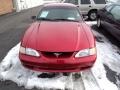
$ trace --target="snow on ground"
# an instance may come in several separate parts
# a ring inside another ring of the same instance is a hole
[[[96,21],[92,21],[91,23],[91,21],[87,21],[86,24],[91,25],[89,26],[97,24],[97,22]]]
[[[80,81],[82,81],[81,78],[76,79],[76,78],[71,75],[69,76],[64,76],[61,74],[58,75],[52,78],[39,78],[38,76],[42,74],[41,72],[37,72],[30,70],[26,69],[22,66],[18,57],[20,44],[17,45],[9,51],[7,55],[3,60],[0,65],[0,79],[4,81],[5,80],[10,80],[18,84],[18,86],[23,86],[28,89],[31,89],[35,87],[41,89],[41,88],[44,89],[49,89],[53,88],[56,89],[60,89],[64,90],[65,88],[72,89],[74,88],[74,90],[84,90],[83,83]]]
[[[40,72],[37,72],[30,70],[27,69],[22,66],[18,57],[20,44],[17,45],[10,50],[7,55],[3,60],[0,65],[0,79],[3,80],[10,80],[18,84],[18,86],[23,86],[28,89],[34,88],[35,87],[41,89],[65,89],[65,88],[77,90],[118,90],[117,86],[108,80],[106,76],[106,72],[104,67],[103,64],[106,64],[111,69],[116,72],[120,73],[120,61],[119,63],[120,57],[119,59],[120,55],[117,52],[118,48],[110,43],[104,36],[95,31],[93,31],[96,37],[97,41],[97,49],[98,57],[96,62],[94,66],[91,70],[87,70],[80,72],[81,76],[77,77],[79,76],[76,77],[74,73],[68,76],[63,76],[60,72],[59,74],[54,76],[55,77],[48,78],[50,77],[44,78],[38,77],[44,73]],[[87,22],[87,24],[91,25],[96,24],[96,22]]]
[[[93,68],[92,67],[92,72],[96,79],[99,85],[102,90],[117,90],[117,87],[111,82],[106,78],[106,72],[104,67],[103,64],[108,64],[106,65],[110,64],[111,66],[109,67],[113,67],[111,69],[113,68],[115,70],[117,68],[119,68],[117,72],[120,70],[119,66],[120,64],[120,63],[117,63],[120,59],[120,57],[119,59],[120,55],[116,56],[112,56],[117,53],[116,52],[115,50],[117,49],[113,49],[113,48],[110,42],[103,36],[96,32],[93,33],[97,34],[96,36],[98,37],[95,37],[99,39],[102,40],[96,43],[97,47],[97,57],[98,57],[96,62]],[[111,62],[113,62],[117,64],[116,68]],[[114,59],[116,59],[116,63],[115,60]]]

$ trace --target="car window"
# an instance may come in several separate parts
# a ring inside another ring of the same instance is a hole
[[[104,0],[94,0],[95,4],[106,4],[106,1]]]
[[[108,11],[108,12],[112,9],[113,5],[108,5],[110,6],[106,6],[106,11]]]
[[[77,5],[78,5],[78,0],[65,0],[65,3],[71,3]]]
[[[90,4],[90,0],[81,0],[81,4]]]
[[[78,0],[70,0],[69,2],[73,4],[78,5]]]
[[[114,6],[116,7],[112,7],[114,8],[110,11],[113,16],[116,20],[120,20],[120,12],[119,14],[120,10],[120,6]]]
[[[43,20],[53,20],[51,21],[58,20],[67,20],[65,21],[69,20],[74,21],[78,21],[82,20],[80,13],[77,8],[72,8],[74,7],[70,8],[66,8],[62,7],[61,9],[61,7],[57,7],[51,8],[47,7],[49,8],[43,8],[41,12],[38,14],[37,19],[38,20],[42,19]]]

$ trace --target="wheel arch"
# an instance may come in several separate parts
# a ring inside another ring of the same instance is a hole
[[[98,9],[91,9],[88,13],[88,14],[93,11],[96,11],[97,13]]]

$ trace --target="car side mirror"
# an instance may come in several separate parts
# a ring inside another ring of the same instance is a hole
[[[100,10],[104,11],[102,12],[105,12],[107,10],[104,8]]]
[[[84,16],[83,14],[83,20],[86,21],[87,20],[87,16]]]
[[[79,8],[79,5],[77,5],[75,6]]]
[[[32,21],[33,20],[36,20],[36,16],[31,16]]]
[[[107,12],[108,17],[112,19],[115,17],[109,12]]]

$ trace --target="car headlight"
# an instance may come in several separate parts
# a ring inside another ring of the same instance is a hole
[[[40,55],[36,50],[29,48],[25,48],[21,46],[20,49],[20,53],[28,55],[33,56],[39,57]]]
[[[96,53],[96,48],[93,48],[89,49],[85,49],[78,52],[75,56],[77,58],[84,57],[92,55],[95,55]]]

